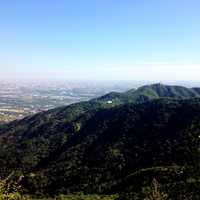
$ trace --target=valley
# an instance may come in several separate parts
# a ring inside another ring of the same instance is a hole
[[[102,83],[88,82],[62,81],[1,81],[0,86],[0,123],[14,121],[12,120],[21,119],[26,116],[33,115],[39,112],[44,111],[55,108],[55,107],[64,106],[74,103],[91,99],[102,95],[112,90],[117,91],[124,91],[131,87],[135,83],[123,84],[115,84],[107,82]]]

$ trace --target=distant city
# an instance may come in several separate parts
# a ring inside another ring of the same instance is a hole
[[[8,122],[14,120],[23,118],[26,116],[35,114],[35,113],[55,108],[56,107],[67,105],[77,102],[84,101],[100,96],[108,92],[113,91],[124,91],[136,86],[132,83],[121,84],[123,83],[98,82],[74,81],[1,81],[0,86],[0,122]]]
[[[113,91],[122,92],[134,88],[138,87],[145,84],[145,82],[117,81],[107,82],[77,81],[0,81],[0,123],[5,122],[9,122],[14,120],[23,118],[29,115],[32,115],[39,112],[48,110],[56,107],[63,106],[82,101],[84,101],[101,96],[109,92]],[[186,86],[191,87],[199,86],[200,84],[188,82],[184,83],[181,84]]]

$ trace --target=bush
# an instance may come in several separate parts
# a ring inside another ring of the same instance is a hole
[[[11,175],[4,179],[0,179],[0,200],[20,200],[24,199],[25,200],[21,195],[19,191],[20,191],[20,186],[17,184],[19,183],[12,180],[11,179],[12,173]],[[19,180],[19,182],[21,178],[20,176]]]

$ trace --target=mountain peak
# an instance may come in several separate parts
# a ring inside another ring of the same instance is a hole
[[[107,94],[102,97],[96,99],[94,100],[102,103],[102,102],[106,103],[108,101],[113,101],[112,105],[117,105],[127,103],[142,103],[153,99],[162,98],[169,98],[184,99],[189,98],[200,97],[200,89],[199,91],[197,87],[192,89],[181,86],[167,85],[160,83],[154,83],[156,84],[146,85],[139,87],[137,90],[133,89],[126,91],[128,92],[120,93],[112,92],[108,94]]]

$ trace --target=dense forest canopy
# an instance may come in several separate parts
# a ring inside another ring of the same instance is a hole
[[[143,87],[123,93],[110,93],[102,97],[89,101],[58,108],[6,124],[0,126],[0,177],[5,177],[14,172],[15,177],[23,176],[21,183],[24,193],[35,194],[47,194],[52,195],[82,192],[86,194],[119,194],[119,199],[145,199],[145,192],[151,184],[152,180],[156,179],[171,199],[179,199],[182,194],[184,199],[191,197],[198,200],[200,189],[200,100],[200,90],[196,88],[190,89],[177,86],[167,86],[158,84]]]

